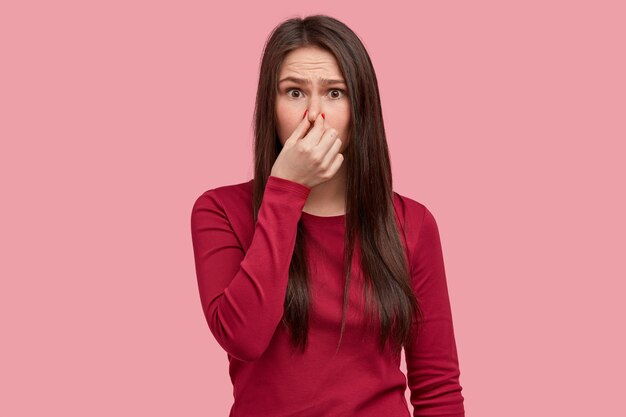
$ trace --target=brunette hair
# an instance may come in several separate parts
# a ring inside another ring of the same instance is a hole
[[[325,15],[312,15],[304,18],[290,18],[274,28],[265,45],[262,58],[254,114],[254,153],[253,214],[256,222],[266,183],[274,163],[282,147],[276,129],[275,104],[280,66],[287,54],[298,47],[315,46],[328,51],[334,55],[346,81],[352,114],[344,160],[346,167],[346,219],[344,271],[345,285],[343,312],[338,348],[344,331],[355,240],[358,240],[364,284],[368,325],[380,326],[379,347],[381,351],[391,339],[395,354],[413,338],[413,326],[422,320],[422,313],[416,296],[412,289],[409,269],[394,212],[391,168],[376,75],[367,51],[357,35],[341,21]],[[307,341],[310,298],[309,289],[310,272],[305,257],[304,242],[305,230],[300,219],[289,271],[289,277],[282,322],[290,331],[292,344],[304,351]],[[376,324],[370,306],[372,289],[377,303],[378,319]]]

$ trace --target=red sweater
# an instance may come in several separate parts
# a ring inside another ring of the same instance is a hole
[[[424,314],[425,324],[414,343],[405,347],[407,376],[400,369],[401,355],[380,354],[377,337],[364,333],[364,306],[360,304],[362,288],[356,263],[350,286],[346,326],[340,348],[336,353],[342,315],[344,287],[342,271],[345,216],[317,216],[301,211],[311,190],[302,184],[270,175],[267,182],[257,222],[253,222],[252,201],[252,181],[210,189],[197,198],[191,213],[191,229],[198,285],[203,312],[212,334],[227,354],[234,399],[229,417],[371,417],[401,417],[411,416],[404,396],[408,384],[415,416],[464,417],[464,407],[452,318],[439,233],[434,217],[424,205],[394,192],[394,205],[404,247],[408,247],[412,283]],[[291,349],[288,331],[280,324],[288,280],[288,272],[300,219],[306,231],[306,253],[312,269],[311,295],[312,299],[307,349],[304,353]]]

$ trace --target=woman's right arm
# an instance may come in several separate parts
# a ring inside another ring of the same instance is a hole
[[[283,316],[289,269],[297,233],[297,225],[311,188],[297,182],[270,175],[268,178],[250,246],[245,253],[214,190],[206,191],[196,201],[191,212],[191,229],[197,279],[203,311],[210,329],[219,344],[228,354],[242,361],[254,361],[264,353]]]

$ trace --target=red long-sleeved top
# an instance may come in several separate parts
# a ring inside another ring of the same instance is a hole
[[[377,336],[365,332],[364,311],[357,262],[350,285],[346,326],[339,350],[335,355],[340,329],[344,291],[343,268],[345,215],[324,217],[302,212],[310,190],[303,184],[269,175],[256,224],[252,212],[252,181],[210,189],[197,198],[191,213],[191,229],[198,285],[203,312],[213,336],[227,353],[234,400],[229,417],[345,417],[393,417],[410,416],[405,396],[407,382],[415,416],[464,417],[464,406],[453,324],[439,233],[433,214],[421,203],[394,192],[394,206],[410,266],[412,284],[422,308],[425,322],[416,339],[405,350],[407,376],[400,369],[400,354],[379,353]],[[313,272],[311,279],[311,307],[307,350],[303,353],[291,348],[288,334],[281,322],[288,280],[288,272],[300,218],[306,231],[306,255]]]

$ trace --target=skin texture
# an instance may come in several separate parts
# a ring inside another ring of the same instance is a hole
[[[325,113],[325,128],[335,128],[342,143],[340,154],[349,144],[349,127],[351,116],[351,107],[346,84],[342,83],[323,85],[323,79],[345,80],[334,56],[329,52],[317,47],[309,46],[296,49],[287,54],[279,71],[279,81],[276,102],[276,114],[278,137],[283,145],[302,119],[305,109],[311,125],[320,113]],[[331,179],[312,188],[303,210],[308,213],[321,216],[345,214],[345,160],[339,170]],[[294,77],[309,80],[310,84],[291,81],[279,82],[287,77]]]

